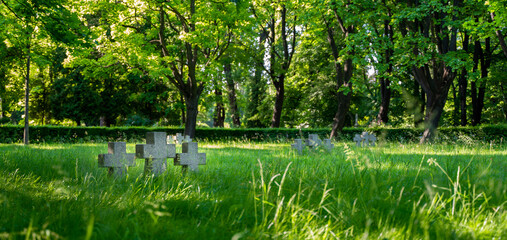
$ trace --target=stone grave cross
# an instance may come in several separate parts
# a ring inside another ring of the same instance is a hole
[[[167,158],[174,158],[176,153],[176,149],[175,144],[167,144],[167,134],[164,132],[148,132],[146,135],[146,144],[136,144],[136,157],[145,159],[145,163],[144,174],[153,174],[157,176],[161,175],[167,168]]]
[[[368,136],[369,145],[374,146],[375,146],[375,143],[377,139],[375,135],[373,134],[368,134],[367,138]]]
[[[192,142],[192,140],[189,135],[185,135],[184,139],[181,141],[186,142]]]
[[[306,145],[308,145],[310,147],[317,147],[321,145],[322,143],[322,142],[319,137],[318,134],[309,134],[309,136],[307,140],[306,141]]]
[[[290,145],[292,146],[291,147],[297,150],[300,155],[302,154],[302,151],[305,146],[304,144],[303,146],[302,139],[295,139],[295,143]]]
[[[329,151],[331,151],[334,146],[335,145],[331,143],[331,139],[324,139],[323,142],[323,146]]]
[[[182,145],[182,153],[178,153],[174,159],[174,165],[181,165],[182,167],[182,171],[185,173],[189,167],[191,172],[198,172],[198,165],[205,165],[206,163],[206,154],[204,153],[198,153],[198,143],[196,142],[184,142]]]
[[[356,134],[355,133],[355,137],[352,139],[356,142],[356,146],[360,147],[361,145],[362,140],[363,140],[361,136],[362,135]]]
[[[367,132],[362,132],[361,137],[363,141],[362,146],[365,147],[363,146],[367,146],[371,145],[369,143],[369,133]]]
[[[175,140],[177,144],[181,144],[182,143],[184,138],[181,133],[177,133],[175,137]]]
[[[126,173],[127,167],[131,166],[135,166],[135,158],[134,154],[126,153],[126,142],[108,142],[108,154],[98,154],[98,163],[99,167],[107,167],[109,176],[113,175],[120,176],[124,175]]]

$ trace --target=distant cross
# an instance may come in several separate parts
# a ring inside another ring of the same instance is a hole
[[[189,135],[185,135],[184,140],[183,138],[183,142],[192,142],[192,140]]]
[[[98,163],[99,167],[107,167],[109,176],[113,175],[120,176],[124,175],[126,173],[127,167],[131,166],[135,166],[135,154],[126,153],[126,142],[108,142],[108,154],[98,154]]]
[[[353,140],[356,142],[356,146],[360,147],[361,145],[361,143],[363,139],[362,139],[361,135],[357,134],[355,134],[355,136]]]
[[[361,135],[361,137],[363,141],[362,147],[367,146],[371,145],[369,143],[369,133],[367,132],[363,132]]]
[[[167,143],[170,144],[174,144],[174,140],[175,142],[174,137],[173,135],[168,135],[166,139],[167,139]]]
[[[310,147],[317,147],[321,145],[322,143],[322,142],[319,137],[318,134],[309,134],[309,136],[307,140],[306,141],[306,145],[308,145]]]
[[[181,133],[177,133],[175,137],[175,140],[177,144],[181,144],[182,143],[184,138]]]
[[[175,158],[176,149],[174,144],[167,144],[167,137],[165,132],[148,132],[146,135],[146,144],[136,144],[136,157],[145,159],[145,166],[144,171],[145,175],[153,173],[155,176],[159,176],[166,170],[167,166],[167,158]]]
[[[377,139],[375,135],[373,134],[369,134],[368,137],[369,142],[371,146],[375,146],[375,142]]]
[[[196,142],[184,142],[182,145],[182,153],[178,153],[174,159],[174,165],[181,165],[182,167],[182,171],[185,173],[189,167],[191,172],[198,172],[198,165],[205,165],[206,163],[206,154],[204,153],[198,153],[198,143]]]
[[[329,151],[331,151],[334,146],[335,145],[331,143],[331,139],[324,139],[323,142],[323,146]]]
[[[303,146],[302,139],[295,139],[295,143],[290,145],[292,146],[291,147],[297,150],[300,155],[302,154],[302,151],[305,146],[304,144]]]

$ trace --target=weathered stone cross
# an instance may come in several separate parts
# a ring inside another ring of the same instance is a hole
[[[181,133],[177,133],[175,137],[175,140],[177,144],[181,144],[182,143],[184,138]]]
[[[356,146],[362,146],[360,147],[369,146],[375,146],[375,142],[377,139],[375,135],[367,132],[362,132],[362,135],[356,134],[353,140],[356,142]]]
[[[295,139],[295,143],[290,145],[292,146],[291,147],[297,150],[300,155],[302,154],[302,151],[305,146],[304,144],[303,146],[302,139]]]
[[[164,132],[148,132],[146,135],[146,144],[136,144],[136,157],[145,159],[145,166],[144,171],[145,175],[152,174],[158,176],[165,172],[167,168],[167,158],[175,158],[176,149],[175,144],[167,144],[167,134]]]
[[[362,140],[363,140],[361,136],[362,135],[356,134],[355,133],[355,137],[352,139],[356,142],[356,146],[360,147],[361,145]]]
[[[375,143],[377,139],[375,135],[373,134],[368,134],[367,138],[368,136],[369,145],[374,146],[375,146]]]
[[[194,142],[184,142],[182,145],[182,153],[178,153],[174,159],[174,165],[181,165],[182,167],[182,171],[185,173],[189,167],[191,172],[198,172],[198,165],[205,165],[206,163],[206,154],[204,153],[198,153],[198,143]]]
[[[109,176],[113,175],[120,176],[124,175],[126,173],[127,167],[131,166],[135,166],[135,158],[134,154],[130,154],[126,153],[126,142],[108,142],[108,154],[98,154],[98,163],[99,167],[107,167]]]
[[[322,142],[319,137],[318,134],[309,134],[309,136],[307,140],[306,141],[306,145],[310,147],[317,147],[321,145],[322,143]]]
[[[331,139],[324,139],[323,146],[329,151],[331,151],[334,146],[335,145],[331,143]]]
[[[192,142],[192,140],[189,135],[185,135],[184,139],[181,141],[186,142]]]

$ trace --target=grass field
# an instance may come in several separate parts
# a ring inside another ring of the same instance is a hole
[[[199,167],[201,172],[182,175],[180,167],[172,166],[171,159],[166,174],[156,178],[142,176],[144,161],[137,159],[137,166],[128,170],[128,175],[121,178],[108,178],[106,169],[97,167],[97,154],[107,152],[107,144],[53,144],[28,146],[0,144],[0,239],[261,239],[328,239],[343,238],[366,239],[507,239],[507,144],[443,144],[425,145],[390,143],[370,148],[357,148],[351,143],[335,143],[335,147],[330,153],[322,150],[304,152],[301,156],[292,151],[288,143],[212,142],[200,142],[200,151],[207,153],[207,165]],[[135,144],[127,144],[128,152],[135,153]]]

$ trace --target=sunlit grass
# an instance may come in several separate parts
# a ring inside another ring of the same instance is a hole
[[[106,169],[97,167],[97,154],[107,153],[107,144],[54,144],[25,146],[0,144],[0,239],[34,238],[51,239],[229,239],[233,237],[251,239],[265,238],[314,239],[352,238],[423,239],[487,239],[507,237],[507,214],[505,210],[507,202],[507,144],[441,144],[425,145],[390,143],[381,143],[375,148],[358,148],[352,143],[335,143],[335,148],[329,152],[322,149],[306,150],[300,155],[290,149],[290,143],[264,143],[231,141],[227,142],[199,142],[200,152],[207,153],[207,164],[199,167],[199,173],[182,174],[181,167],[173,166],[170,159],[167,173],[157,178],[143,176],[144,159],[137,159],[137,166],[128,169],[128,175],[120,178],[108,178]],[[133,153],[136,145],[128,143],[127,151]]]

